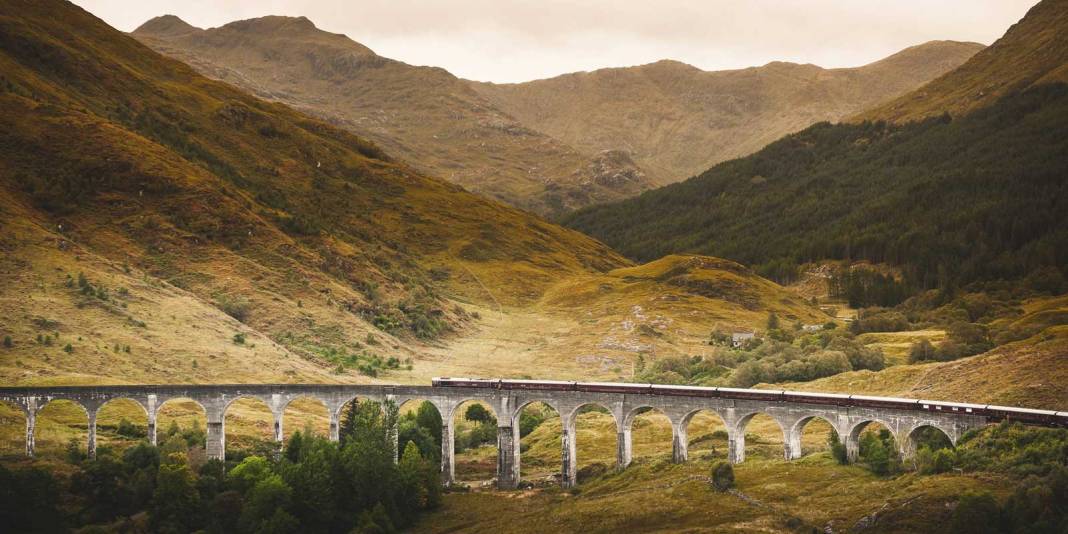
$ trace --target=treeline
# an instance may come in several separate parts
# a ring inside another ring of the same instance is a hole
[[[805,332],[799,323],[788,327],[781,326],[775,315],[771,314],[768,321],[768,329],[760,336],[747,340],[738,347],[732,346],[729,333],[715,331],[711,334],[709,344],[715,346],[707,356],[685,356],[661,358],[647,365],[643,357],[639,358],[634,381],[646,383],[676,384],[710,386],[750,387],[759,383],[803,382],[856,370],[882,370],[886,364],[882,351],[866,347],[857,342],[853,333],[837,329],[836,324],[830,321],[818,332]]]
[[[691,252],[724,257],[754,266],[762,274],[783,281],[795,276],[798,264],[827,259],[864,260],[901,266],[904,288],[918,290],[990,280],[1031,278],[1050,292],[1064,292],[1068,255],[1068,157],[1068,84],[1049,84],[1006,97],[993,106],[954,120],[948,116],[900,126],[883,123],[837,124],[822,123],[782,139],[751,156],[721,164],[692,179],[645,193],[630,200],[581,210],[565,218],[563,223],[604,241],[631,258],[645,262],[671,253]],[[896,287],[876,288],[876,298],[864,297],[866,304],[892,304],[901,298]]]
[[[198,437],[175,433],[158,448],[144,441],[120,453],[102,446],[95,460],[72,458],[74,473],[66,478],[67,469],[0,468],[0,524],[10,532],[62,532],[73,526],[95,525],[110,531],[180,533],[199,531],[223,533],[286,533],[293,532],[390,533],[410,527],[423,511],[436,507],[441,501],[441,482],[437,461],[430,459],[434,432],[440,440],[441,421],[425,409],[401,418],[394,403],[361,402],[350,407],[343,417],[340,444],[308,432],[295,432],[278,454],[245,456],[239,463],[206,459]],[[399,428],[401,437],[416,437],[403,443],[399,461],[390,429]]]

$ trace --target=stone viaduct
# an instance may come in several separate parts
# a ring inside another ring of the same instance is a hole
[[[156,419],[162,405],[170,400],[191,399],[204,408],[207,421],[206,451],[210,458],[225,458],[225,413],[233,401],[240,398],[260,399],[274,414],[274,439],[283,440],[283,413],[290,402],[303,396],[320,401],[329,412],[329,439],[338,440],[339,420],[344,405],[352,400],[391,401],[400,406],[409,401],[429,401],[437,408],[443,419],[442,470],[444,484],[454,481],[454,415],[461,403],[480,400],[492,407],[498,422],[497,485],[502,488],[516,488],[520,479],[519,415],[522,408],[533,402],[542,402],[556,410],[562,420],[562,486],[569,487],[576,485],[576,421],[580,408],[591,405],[603,407],[613,415],[617,429],[617,468],[625,468],[631,461],[631,428],[636,415],[652,408],[669,417],[673,430],[673,461],[687,461],[687,426],[692,417],[703,410],[719,416],[727,427],[729,460],[735,464],[744,461],[745,427],[757,414],[766,414],[776,421],[784,436],[784,457],[788,460],[800,458],[803,425],[817,417],[829,423],[843,440],[850,460],[857,458],[860,432],[871,422],[878,422],[892,432],[906,459],[914,453],[917,431],[927,426],[941,430],[954,445],[965,431],[988,424],[986,417],[961,411],[931,412],[890,408],[860,408],[801,402],[778,402],[649,394],[598,393],[575,391],[537,391],[431,386],[266,384],[262,385],[187,385],[14,387],[0,388],[0,400],[19,406],[26,416],[26,454],[34,455],[34,432],[37,412],[53,400],[69,400],[83,408],[88,416],[88,455],[96,454],[96,418],[101,407],[112,400],[129,399],[138,403],[147,413],[149,442],[156,443]]]

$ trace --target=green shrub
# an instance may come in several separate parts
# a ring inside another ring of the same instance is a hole
[[[3,339],[3,346],[6,348],[12,348],[13,346],[13,341],[10,335],[5,335]]]
[[[971,492],[965,492],[955,508],[947,530],[951,534],[997,534],[1004,531],[1000,528],[1001,516],[998,503],[990,493],[986,492],[979,493]]]
[[[735,484],[735,477],[733,467],[729,462],[723,461],[718,461],[711,467],[711,485],[716,491],[723,492],[733,488]]]
[[[234,334],[232,339],[234,344],[242,345],[245,344],[246,338],[246,334],[241,333]]]

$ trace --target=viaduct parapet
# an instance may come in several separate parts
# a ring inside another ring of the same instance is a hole
[[[391,401],[401,406],[410,401],[429,401],[438,409],[443,419],[441,467],[444,484],[454,482],[454,415],[459,406],[468,401],[482,401],[492,407],[498,422],[497,485],[502,488],[516,488],[520,480],[519,414],[524,406],[540,401],[556,410],[562,421],[561,485],[572,488],[576,483],[576,420],[581,408],[592,405],[602,407],[612,414],[617,428],[617,468],[624,469],[631,463],[631,429],[636,415],[652,408],[670,418],[673,434],[673,461],[687,461],[687,426],[692,417],[703,410],[719,416],[726,425],[729,461],[740,464],[745,458],[745,427],[758,413],[770,416],[782,430],[785,460],[800,458],[803,425],[817,417],[831,425],[845,443],[850,461],[857,459],[860,434],[869,423],[878,422],[891,431],[905,459],[913,455],[919,429],[933,427],[943,432],[954,445],[966,431],[990,423],[987,417],[963,411],[928,412],[893,408],[860,408],[801,402],[774,402],[740,399],[671,395],[604,393],[576,391],[527,391],[455,387],[368,385],[327,385],[273,384],[269,385],[181,385],[30,387],[0,388],[0,399],[21,407],[26,417],[26,454],[33,456],[36,417],[40,409],[54,400],[68,400],[83,408],[88,416],[88,453],[93,456],[96,450],[96,417],[102,406],[116,399],[131,399],[140,405],[147,413],[149,442],[156,443],[156,422],[161,406],[171,400],[190,399],[204,408],[207,421],[206,447],[209,458],[225,459],[225,413],[236,398],[260,399],[274,414],[274,439],[282,441],[285,408],[296,399],[306,397],[322,402],[329,414],[329,439],[338,440],[340,411],[351,400]]]

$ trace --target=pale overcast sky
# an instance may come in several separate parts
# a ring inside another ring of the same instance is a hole
[[[516,82],[599,68],[636,65],[664,59],[680,60],[706,70],[740,68],[780,60],[838,67],[863,65],[911,45],[939,39],[992,43],[1025,14],[1037,0],[536,0],[451,0],[73,0],[121,31],[130,31],[154,16],[171,13],[200,28],[215,27],[231,21],[269,15],[308,16],[320,29],[343,34],[374,49],[378,54],[412,64],[440,66],[463,78],[485,81]]]

